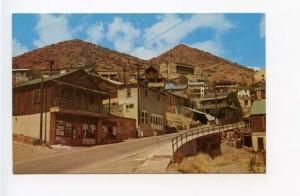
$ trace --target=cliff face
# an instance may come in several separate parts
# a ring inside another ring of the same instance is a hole
[[[65,68],[77,66],[81,64],[90,65],[98,69],[116,70],[121,74],[125,65],[127,69],[126,77],[129,77],[129,72],[136,72],[137,64],[141,65],[141,70],[151,64],[158,65],[161,63],[171,63],[186,64],[200,67],[207,78],[213,81],[222,81],[241,82],[252,83],[254,71],[224,59],[200,50],[183,45],[179,45],[157,57],[147,61],[122,53],[117,52],[94,44],[79,40],[70,40],[36,49],[19,56],[13,57],[13,68],[26,68],[43,70],[44,69],[49,69],[49,60],[55,61],[54,68]]]
[[[200,68],[210,81],[226,81],[243,83],[243,81],[248,84],[252,84],[253,80],[253,75],[255,71],[252,69],[247,68],[240,65],[201,50],[189,47],[181,44],[162,54],[161,55],[150,60],[153,64],[168,63],[174,63],[191,65],[196,67],[200,67]]]

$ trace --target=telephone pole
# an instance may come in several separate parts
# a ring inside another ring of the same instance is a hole
[[[44,78],[42,74],[41,78],[40,93],[40,101],[39,99],[40,105],[40,136],[39,140],[40,138],[40,143],[44,142],[43,141],[42,134],[43,136],[43,115],[44,105],[43,92],[43,88]]]

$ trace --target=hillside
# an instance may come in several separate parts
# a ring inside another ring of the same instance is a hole
[[[236,82],[242,82],[243,80],[248,83],[252,83],[254,70],[246,68],[234,63],[206,52],[186,46],[181,44],[155,58],[148,61],[144,60],[122,53],[117,52],[91,43],[75,39],[76,40],[65,41],[39,48],[23,54],[19,56],[13,57],[13,68],[33,68],[37,70],[49,70],[49,60],[53,60],[55,64],[53,68],[64,68],[75,67],[81,64],[91,65],[96,67],[96,69],[106,70],[117,70],[122,77],[122,68],[125,66],[132,70],[127,72],[126,77],[129,77],[129,73],[132,73],[136,71],[136,65],[139,64],[143,68],[147,67],[147,65],[152,64],[157,65],[164,62],[184,64],[199,66],[206,76],[209,79],[213,81],[220,81],[222,80]]]
[[[55,64],[53,68],[66,68],[75,67],[81,64],[91,65],[99,69],[117,70],[121,72],[124,65],[125,65],[132,69],[136,70],[136,64],[140,64],[143,68],[147,66],[147,61],[142,60],[132,56],[122,53],[117,52],[94,44],[79,40],[75,39],[76,40],[65,41],[39,48],[23,54],[19,56],[13,57],[13,68],[32,68],[41,70],[45,69],[49,69],[49,60],[53,60]]]
[[[253,75],[255,71],[252,69],[247,68],[240,65],[214,55],[204,51],[186,46],[186,45],[181,44],[168,51],[167,51],[159,56],[154,58],[150,60],[153,64],[168,63],[172,63],[185,64],[200,67],[203,72],[209,80],[216,81],[226,81],[237,82],[242,83],[244,77],[244,82],[251,84],[253,81]]]

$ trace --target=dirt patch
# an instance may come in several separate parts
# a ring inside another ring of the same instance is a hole
[[[262,153],[256,153],[252,152],[247,149],[240,148],[238,149],[228,146],[225,144],[221,144],[222,155],[217,157],[213,158],[206,154],[198,154],[197,156],[184,158],[183,162],[180,164],[172,164],[168,167],[168,171],[178,171],[182,173],[265,173],[266,168],[265,163],[265,155]]]
[[[54,155],[58,153],[66,152],[66,151],[79,149],[81,147],[75,147],[59,145],[52,145],[50,146],[45,144],[41,145],[33,138],[21,135],[15,135],[14,133],[13,138],[13,162],[14,164],[20,162],[36,159],[43,157]]]

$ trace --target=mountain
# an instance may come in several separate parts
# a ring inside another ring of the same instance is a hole
[[[36,49],[13,58],[12,62],[13,68],[27,68],[39,70],[49,70],[49,60],[54,61],[54,69],[59,68],[66,68],[75,67],[81,64],[95,67],[98,71],[99,69],[104,70],[117,70],[120,76],[122,77],[123,66],[127,66],[126,75],[127,79],[131,73],[136,72],[137,64],[141,65],[141,70],[151,64],[156,65],[167,62],[171,63],[186,64],[200,67],[209,80],[216,81],[220,81],[222,80],[242,83],[243,80],[248,83],[252,83],[254,70],[246,68],[242,66],[211,54],[197,49],[186,46],[181,44],[155,58],[148,61],[144,60],[122,53],[117,52],[97,45],[76,39],[61,42]]]
[[[54,68],[66,68],[75,67],[79,65],[86,64],[84,65],[94,66],[98,69],[105,69],[112,70],[110,69],[122,70],[123,66],[126,65],[132,69],[136,69],[136,64],[140,64],[142,68],[147,66],[147,61],[122,53],[121,53],[90,43],[80,40],[76,39],[74,40],[65,41],[39,48],[15,57],[13,57],[13,68],[32,68],[41,70],[45,69],[49,69],[49,60],[54,61]]]
[[[157,57],[151,59],[152,64],[169,63],[174,63],[193,66],[195,67],[199,67],[207,77],[210,81],[226,81],[242,83],[244,82],[252,85],[253,79],[253,75],[255,71],[252,69],[247,68],[240,65],[214,55],[204,51],[186,46],[187,45],[180,44]]]

